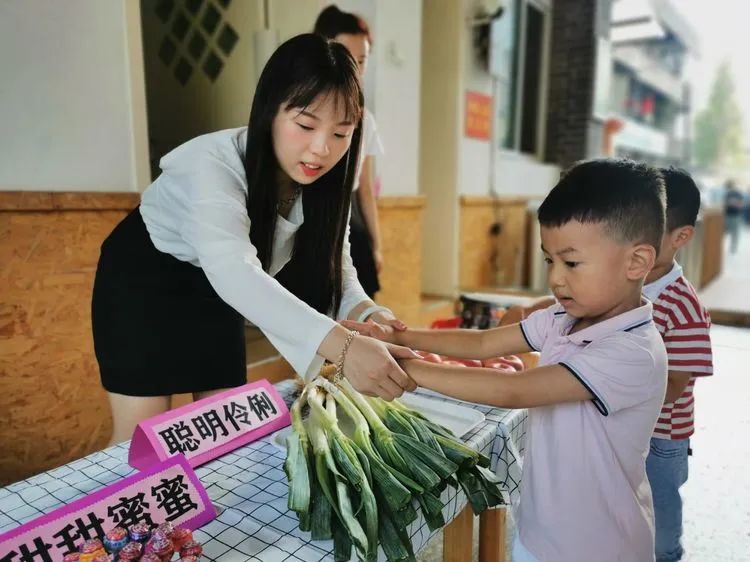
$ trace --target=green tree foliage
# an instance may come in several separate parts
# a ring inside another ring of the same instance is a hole
[[[694,157],[699,166],[709,169],[716,169],[727,166],[736,166],[741,165],[743,159],[742,140],[743,136],[742,115],[735,96],[735,91],[731,68],[728,62],[724,61],[718,68],[707,105],[697,116],[695,122]]]

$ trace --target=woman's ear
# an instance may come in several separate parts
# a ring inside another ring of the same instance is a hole
[[[644,279],[652,269],[655,263],[657,255],[657,250],[652,245],[646,244],[638,244],[632,248],[627,270],[628,279],[634,281]]]

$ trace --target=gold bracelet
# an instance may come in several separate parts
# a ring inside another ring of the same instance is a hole
[[[358,331],[352,329],[347,336],[340,355],[336,363],[336,370],[333,379],[333,383],[338,385],[342,380],[344,376],[344,362],[349,348],[354,338],[359,335]]]

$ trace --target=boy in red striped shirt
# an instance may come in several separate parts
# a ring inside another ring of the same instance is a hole
[[[643,293],[653,304],[653,317],[657,328],[663,338],[668,355],[668,382],[665,401],[652,438],[647,464],[647,471],[653,494],[656,528],[656,562],[669,562],[681,560],[683,553],[681,544],[682,526],[682,501],[678,490],[688,477],[688,462],[689,440],[694,431],[694,403],[693,390],[696,378],[713,375],[709,314],[701,304],[694,288],[682,275],[682,268],[674,259],[677,252],[691,241],[700,205],[700,193],[694,181],[684,170],[669,168],[661,170],[665,182],[667,195],[667,226],[656,264],[646,279]]]

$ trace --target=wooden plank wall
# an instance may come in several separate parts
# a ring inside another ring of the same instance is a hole
[[[90,305],[94,276],[101,243],[114,227],[138,202],[139,194],[2,192],[0,198],[0,345],[0,486],[51,468],[102,448],[111,434],[111,419],[105,393],[101,388],[91,334]]]
[[[384,267],[380,277],[381,291],[375,296],[378,303],[391,308],[398,317],[408,325],[418,325],[420,318],[422,279],[422,252],[423,216],[425,201],[424,196],[381,198],[378,203]]]
[[[717,209],[710,209],[705,212],[703,218],[703,246],[702,250],[703,254],[700,288],[706,287],[709,283],[718,277],[722,269],[724,230],[724,215],[722,211]]]
[[[0,485],[10,483],[81,457],[105,446],[111,433],[111,418],[105,392],[101,387],[92,341],[90,313],[91,294],[100,245],[113,228],[138,202],[139,194],[0,192],[0,379]],[[406,322],[414,325],[419,319],[421,284],[421,258],[423,197],[390,197],[379,201],[385,266],[381,278],[382,290],[377,300],[390,307]],[[280,359],[249,365],[248,376],[251,380],[264,377],[277,381],[292,374],[288,364]],[[173,405],[185,403],[189,397],[176,396]]]
[[[460,223],[459,262],[460,266],[459,281],[461,290],[473,290],[481,288],[500,286],[519,286],[524,283],[527,228],[527,198],[495,198],[483,196],[460,196]],[[500,226],[498,235],[490,234],[493,223]]]

